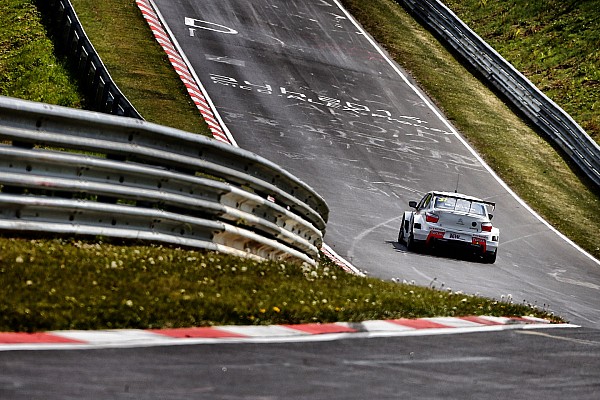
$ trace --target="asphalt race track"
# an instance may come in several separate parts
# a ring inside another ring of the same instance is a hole
[[[332,208],[325,241],[339,254],[377,278],[401,278],[422,285],[434,284],[462,291],[547,306],[581,328],[516,329],[481,333],[354,339],[291,343],[229,343],[87,350],[0,351],[0,400],[49,399],[358,399],[600,399],[600,265],[553,232],[503,187],[405,74],[379,51],[367,36],[333,0],[154,0],[230,132],[240,147],[251,150],[285,167],[317,190]],[[454,191],[458,180],[460,190],[498,203],[493,222],[502,230],[498,260],[493,266],[462,258],[409,253],[396,240],[402,211],[429,189]]]
[[[317,399],[363,400],[368,399],[426,399],[463,400],[467,399],[596,400],[600,391],[600,330],[568,329],[526,330],[440,336],[428,336],[304,343],[268,344],[234,344],[156,347],[144,349],[125,349],[18,352],[0,353],[0,398],[8,400],[58,399],[62,400],[131,399],[181,400],[186,399],[228,400]]]
[[[279,164],[316,189],[329,203],[331,214],[325,240],[338,254],[370,274],[384,279],[399,278],[425,286],[430,284],[499,299],[506,298],[546,307],[578,325],[600,328],[600,264],[568,243],[537,218],[497,180],[400,68],[391,61],[334,1],[228,1],[154,0],[160,12],[225,123],[240,147],[253,151]],[[493,223],[502,230],[498,259],[495,265],[483,264],[474,260],[409,253],[396,242],[401,215],[410,200],[419,200],[424,192],[432,189],[454,191],[458,183],[459,190],[497,203]]]

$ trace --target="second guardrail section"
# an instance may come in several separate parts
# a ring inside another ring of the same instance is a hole
[[[600,189],[600,146],[561,108],[551,100],[465,24],[439,0],[395,0],[426,25],[445,43],[459,54],[494,87],[506,96],[535,126],[549,137],[580,169],[596,186]]]

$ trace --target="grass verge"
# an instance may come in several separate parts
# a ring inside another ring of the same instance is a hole
[[[171,66],[165,53],[154,38],[139,10],[134,0],[114,0],[108,1],[86,0],[71,0],[89,38],[118,86],[146,120],[190,132],[212,136],[202,117],[186,91],[185,87]]]
[[[66,329],[154,328],[222,325],[227,324],[263,324],[354,321],[377,319],[477,315],[531,315],[557,322],[561,321],[542,309],[452,292],[359,277],[342,272],[336,267],[324,265],[318,268],[272,262],[258,262],[217,254],[149,246],[119,246],[98,242],[14,239],[0,244],[0,331],[30,331]]]
[[[600,12],[600,0],[573,1],[555,0],[531,1],[519,1],[445,0],[446,4],[462,19],[547,95],[563,108],[586,130],[591,137],[600,143]]]
[[[47,35],[39,12],[31,0],[3,0],[0,6],[0,95],[76,108],[81,107],[81,98],[78,92],[77,84],[72,80],[63,60],[54,55],[54,45]]]

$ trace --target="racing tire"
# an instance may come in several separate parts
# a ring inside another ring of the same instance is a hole
[[[411,231],[406,241],[406,244],[407,250],[411,251],[415,251],[417,247],[415,242],[414,240],[414,236],[412,232],[413,231]]]
[[[497,254],[497,250],[493,251],[495,252],[485,252],[483,255],[483,261],[486,263],[490,264],[494,264],[496,260]]]
[[[398,236],[398,243],[401,244],[404,242],[404,229],[405,219],[403,215]]]

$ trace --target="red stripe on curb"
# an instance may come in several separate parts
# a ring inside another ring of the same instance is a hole
[[[304,333],[313,334],[341,333],[354,333],[358,332],[358,331],[349,327],[338,324],[332,323],[321,324],[317,323],[309,323],[311,324],[289,325],[282,325],[284,327],[300,331]]]
[[[484,325],[502,325],[502,323],[500,322],[494,321],[487,319],[475,316],[470,316],[466,317],[459,317],[459,319]]]
[[[389,320],[385,321],[388,322],[399,325],[416,329],[424,329],[445,328],[452,328],[451,326],[445,325],[431,321],[427,320],[419,319],[397,319],[393,320]]]
[[[214,121],[217,121],[213,112],[209,107],[207,102],[193,78],[187,66],[175,47],[159,19],[157,14],[150,4],[147,0],[136,0],[137,5],[150,28],[155,38],[167,55],[172,66],[178,74],[188,89],[189,94],[200,113],[207,123],[212,134],[215,139],[223,143],[232,144],[224,131],[222,126]],[[194,88],[192,89],[188,86],[188,82]]]
[[[208,327],[193,327],[191,328],[179,328],[167,329],[147,330],[150,332],[174,338],[246,338],[247,336],[220,330],[218,328]]]
[[[47,333],[16,333],[4,332],[0,334],[0,344],[17,344],[34,343],[38,344],[49,343],[71,343],[75,344],[82,343],[81,341],[66,338]]]
[[[333,254],[324,246],[322,246],[321,251],[332,261],[339,267],[347,273],[356,274],[356,272],[354,271],[343,262],[337,257]]]

